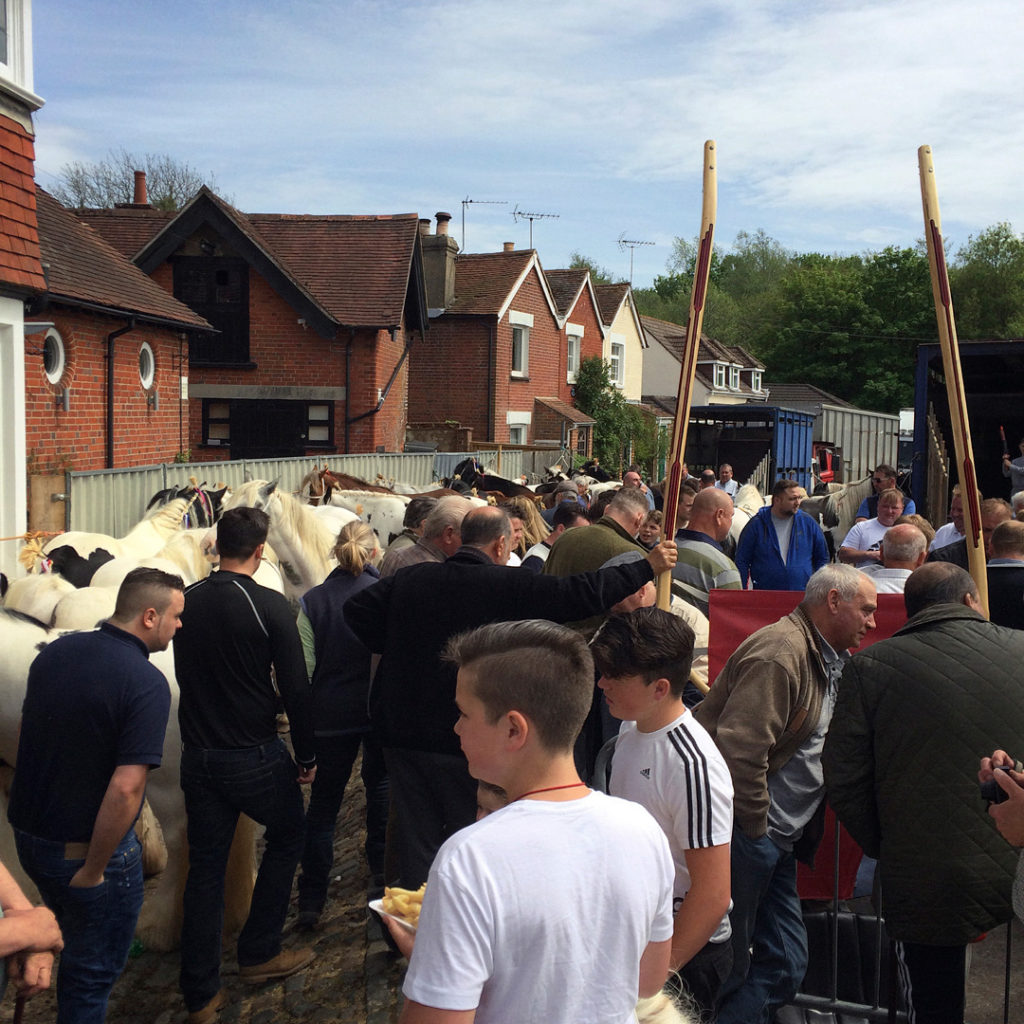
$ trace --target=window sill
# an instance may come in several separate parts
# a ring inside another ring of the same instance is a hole
[[[510,373],[510,381],[529,382],[531,377],[527,374]]]

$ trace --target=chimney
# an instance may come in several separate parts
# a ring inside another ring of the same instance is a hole
[[[459,251],[458,243],[448,232],[451,214],[442,211],[436,213],[437,226],[435,235],[429,233],[429,220],[425,222],[428,227],[426,233],[420,233],[420,243],[422,248],[425,284],[427,295],[427,305],[429,310],[442,310],[450,306],[454,298],[456,257]],[[421,232],[425,221],[420,220]]]
[[[428,236],[430,233],[431,220],[428,218],[420,218],[418,222],[419,226],[419,232],[421,236]]]
[[[137,169],[134,173],[134,192],[133,205],[138,206],[149,206],[146,178],[146,171]]]
[[[514,251],[515,245],[514,241],[505,241],[503,244],[503,252],[510,252]]]

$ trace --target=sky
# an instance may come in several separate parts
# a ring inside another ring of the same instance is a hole
[[[666,268],[675,236],[693,239],[699,231],[704,141],[716,141],[718,190],[715,248],[727,250],[739,232],[762,229],[789,250],[849,253],[914,245],[923,235],[917,147],[931,145],[949,256],[982,229],[1003,220],[1024,231],[1024,106],[1024,16],[1019,0],[637,0],[265,0],[33,0],[34,87],[46,104],[36,115],[36,178],[45,189],[69,161],[100,161],[112,150],[170,155],[213,177],[218,191],[245,212],[347,214],[452,213],[452,233],[468,252],[497,251],[506,240],[528,248],[531,226],[513,211],[551,215],[533,221],[533,243],[546,270],[566,266],[577,251],[624,280],[630,273],[629,241],[652,243],[634,247],[633,286],[646,287]]]

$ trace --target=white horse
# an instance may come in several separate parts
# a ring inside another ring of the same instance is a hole
[[[801,509],[817,519],[825,531],[831,531],[833,543],[837,552],[849,530],[855,523],[857,510],[863,500],[872,493],[871,476],[845,485],[829,484],[827,493],[807,498],[801,504]]]
[[[252,480],[231,491],[222,502],[223,510],[244,506],[262,509],[270,517],[269,541],[277,555],[284,579],[286,596],[297,599],[324,580],[336,563],[332,557],[337,532],[316,516],[312,507],[302,503],[292,495],[280,490],[275,481]]]
[[[352,490],[335,490],[331,492],[330,507],[339,507],[349,511],[373,528],[384,548],[402,532],[405,513],[410,499],[404,495]]]
[[[165,951],[175,948],[180,934],[181,898],[187,866],[186,820],[182,791],[179,785],[181,742],[177,713],[178,693],[171,649],[151,655],[151,661],[167,678],[172,698],[161,767],[148,775],[147,798],[162,829],[167,852],[167,866],[154,892],[144,904],[137,929],[138,938],[149,948]],[[0,647],[5,653],[0,662],[0,759],[8,765],[16,765],[18,731],[29,668],[40,649],[60,634],[7,609],[0,609]],[[239,928],[247,915],[255,874],[255,824],[243,818],[236,833],[227,878],[225,932]],[[0,827],[4,832],[4,849],[11,838],[4,813]]]

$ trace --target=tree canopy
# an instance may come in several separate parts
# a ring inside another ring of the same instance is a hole
[[[162,210],[179,210],[204,184],[218,192],[216,180],[212,174],[200,172],[189,164],[166,154],[147,154],[139,156],[122,149],[110,151],[105,159],[95,163],[76,161],[62,165],[57,184],[48,190],[58,201],[69,208],[110,208],[120,203],[131,204],[134,197],[134,171],[146,171],[148,198],[151,205]]]

